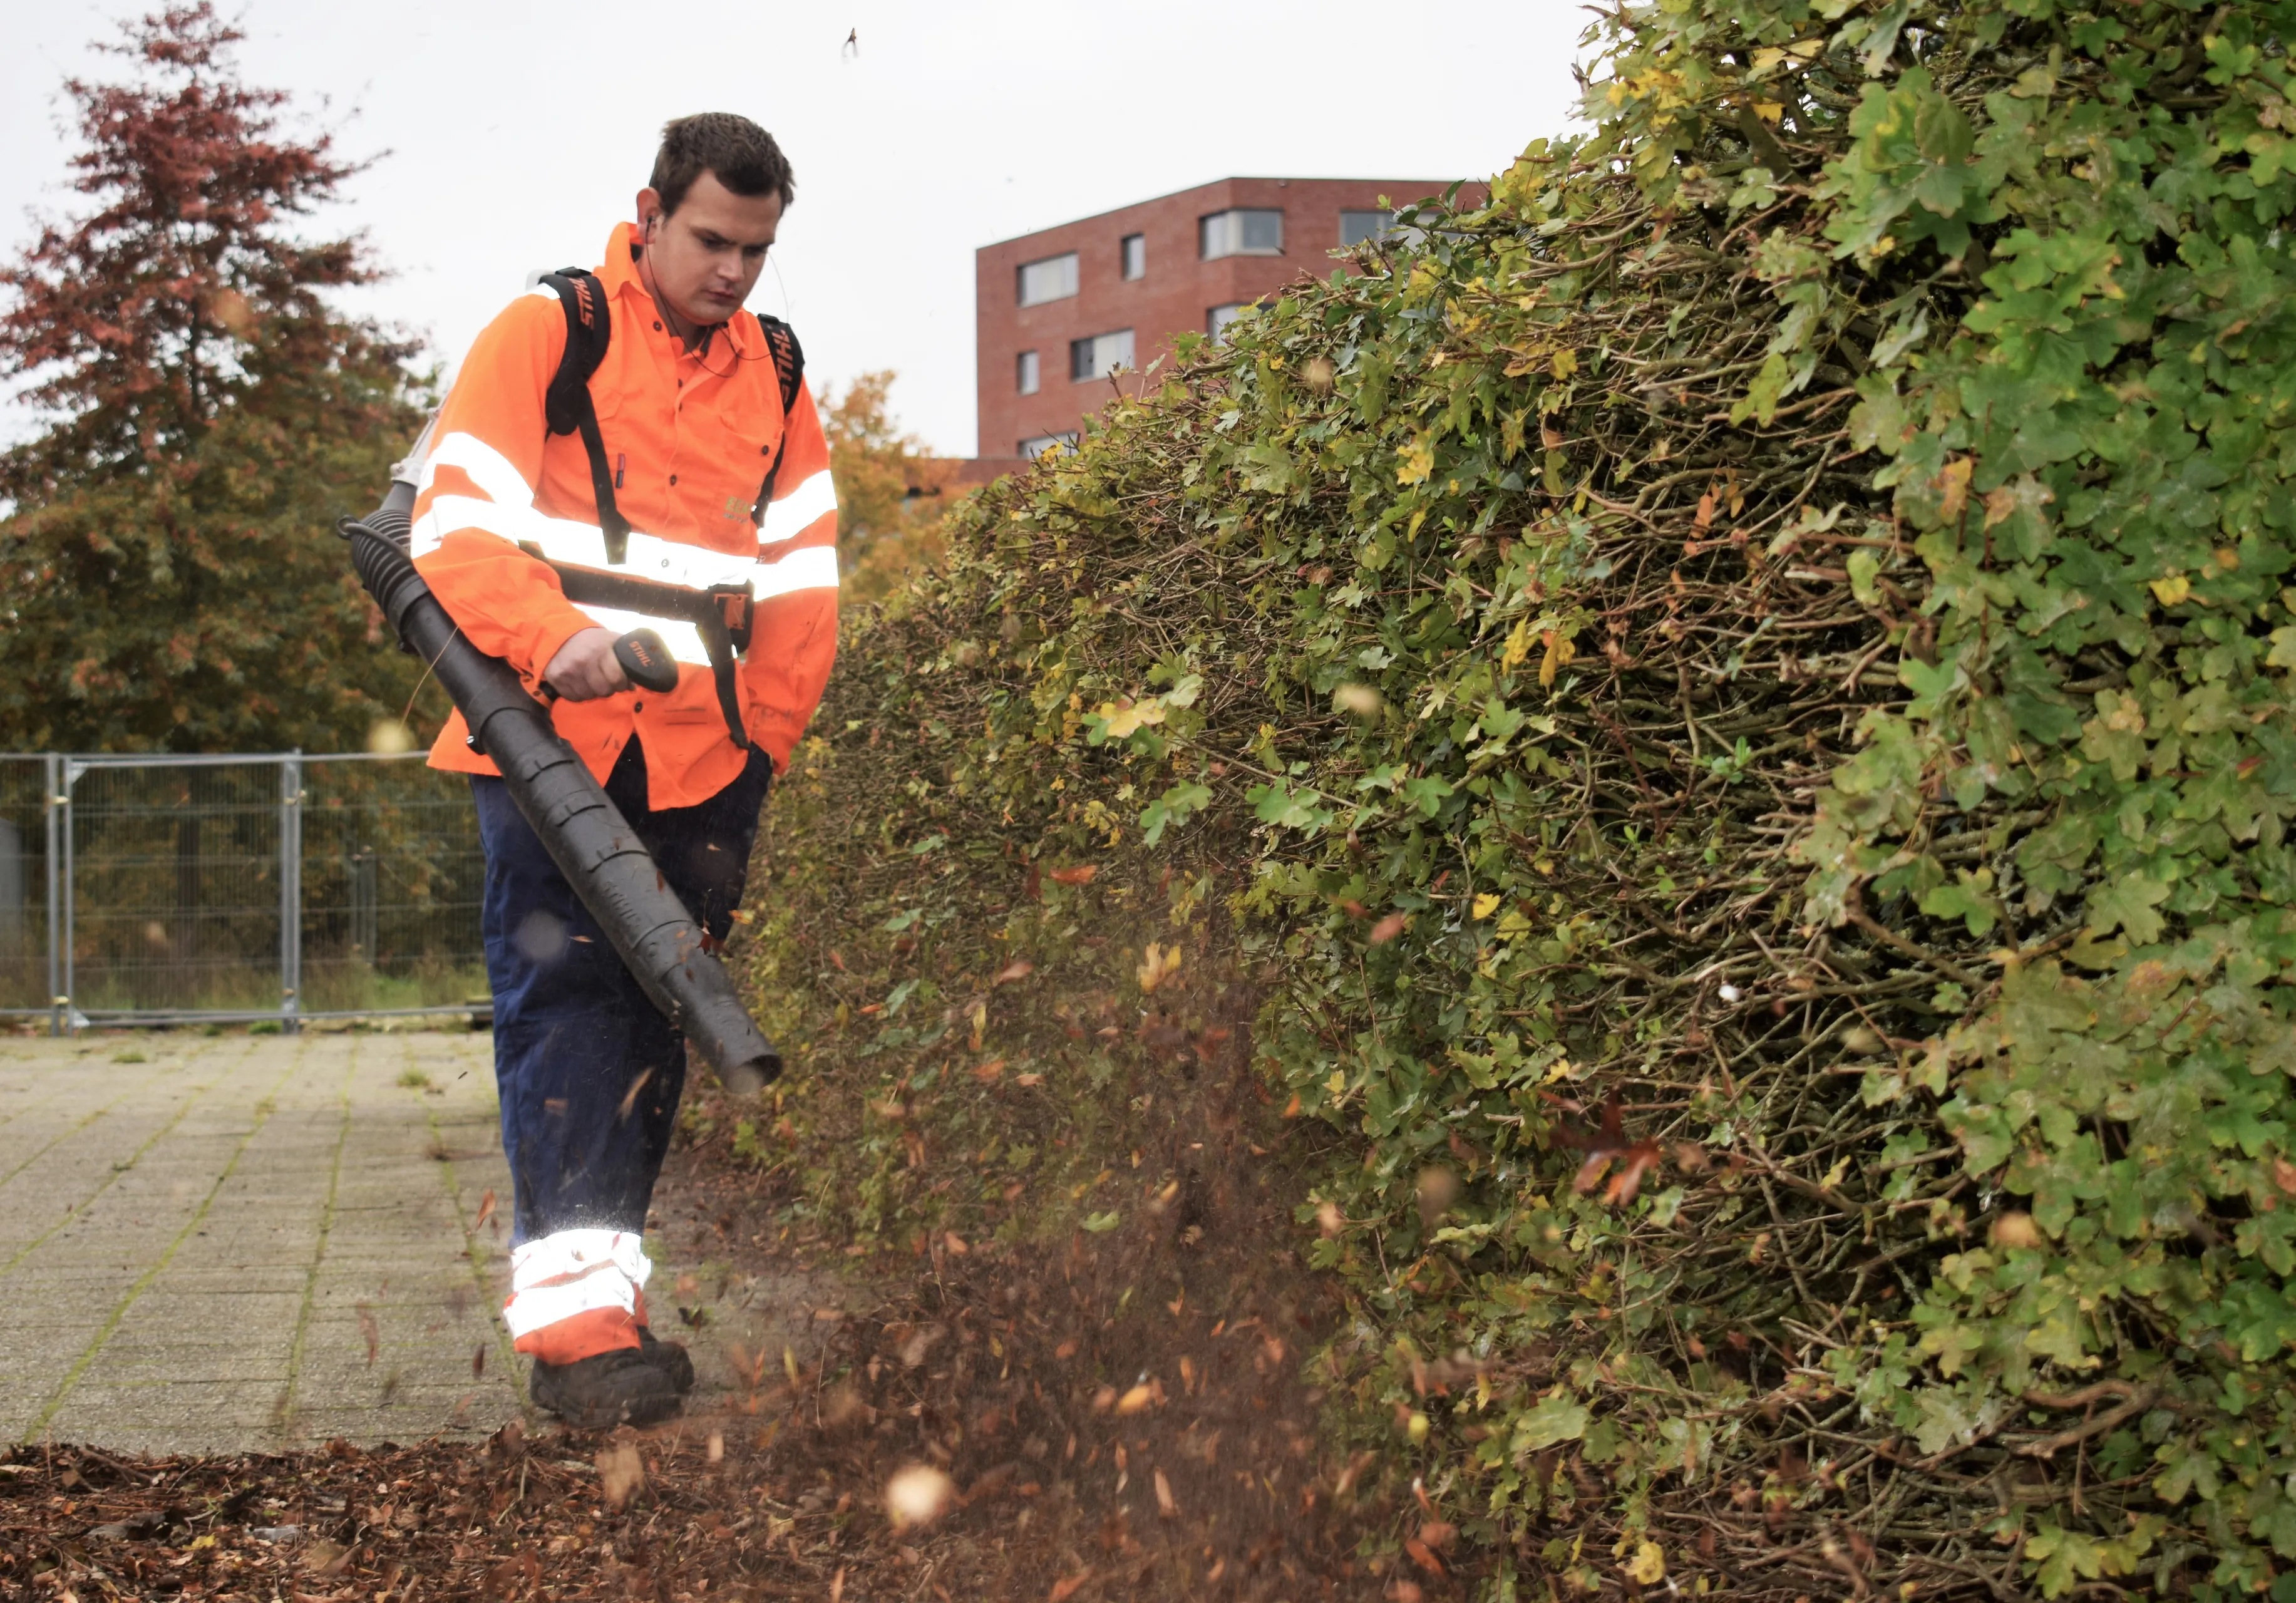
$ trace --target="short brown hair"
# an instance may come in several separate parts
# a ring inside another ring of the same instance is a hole
[[[675,212],[702,172],[714,173],[720,183],[735,194],[753,197],[777,191],[785,207],[793,201],[794,183],[789,161],[771,135],[751,120],[734,113],[711,112],[679,118],[665,125],[649,184],[660,195],[665,216]]]

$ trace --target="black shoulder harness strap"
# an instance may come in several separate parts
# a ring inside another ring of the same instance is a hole
[[[587,384],[607,353],[611,337],[611,323],[603,286],[597,275],[579,268],[567,268],[542,278],[560,299],[569,331],[563,355],[545,394],[545,418],[553,434],[580,432],[589,463],[607,562],[617,566],[625,563],[630,525],[619,513],[614,495],[614,477],[608,462],[598,419]]]
[[[779,379],[783,423],[782,435],[752,510],[752,522],[762,528],[786,448],[791,414],[801,389],[803,378],[803,353],[791,325],[780,319],[758,313],[757,318]]]

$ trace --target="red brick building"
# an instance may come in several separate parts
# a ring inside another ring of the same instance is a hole
[[[984,247],[976,253],[978,450],[982,459],[1030,456],[1055,440],[1074,439],[1083,417],[1111,399],[1111,369],[1144,370],[1181,330],[1210,333],[1235,311],[1304,275],[1322,277],[1332,270],[1331,252],[1389,227],[1392,207],[1437,193],[1440,180],[1226,179]]]

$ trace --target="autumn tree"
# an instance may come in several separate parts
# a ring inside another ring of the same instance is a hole
[[[203,0],[130,21],[103,51],[126,67],[120,81],[68,80],[81,145],[70,162],[81,209],[45,226],[20,259],[0,270],[0,373],[18,380],[42,427],[0,456],[0,737],[14,749],[209,750],[355,747],[376,717],[398,714],[414,676],[392,651],[329,529],[335,515],[371,505],[419,419],[417,389],[404,366],[413,349],[330,305],[329,294],[375,281],[379,271],[357,237],[307,238],[296,228],[358,170],[324,133],[299,136],[283,126],[287,95],[241,83],[232,49],[241,37]]]
[[[859,374],[840,392],[824,391],[823,418],[839,500],[840,555],[847,596],[872,600],[889,593],[904,572],[936,558],[941,548],[939,520],[959,491],[950,462],[930,456],[922,441],[901,430],[889,399],[896,374],[889,370]]]

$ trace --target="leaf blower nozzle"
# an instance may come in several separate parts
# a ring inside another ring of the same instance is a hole
[[[415,484],[401,476],[381,507],[364,520],[344,519],[337,530],[348,541],[357,573],[406,646],[427,664],[465,716],[473,748],[493,760],[513,802],[655,1007],[698,1048],[732,1094],[752,1097],[780,1073],[783,1060],[743,1008],[727,971],[706,945],[706,933],[667,886],[648,851],[586,766],[554,729],[548,714],[506,662],[477,650],[463,635],[415,569],[406,551]],[[616,655],[633,681],[657,689],[664,670],[674,686],[676,666],[653,630],[639,630],[617,641]]]

